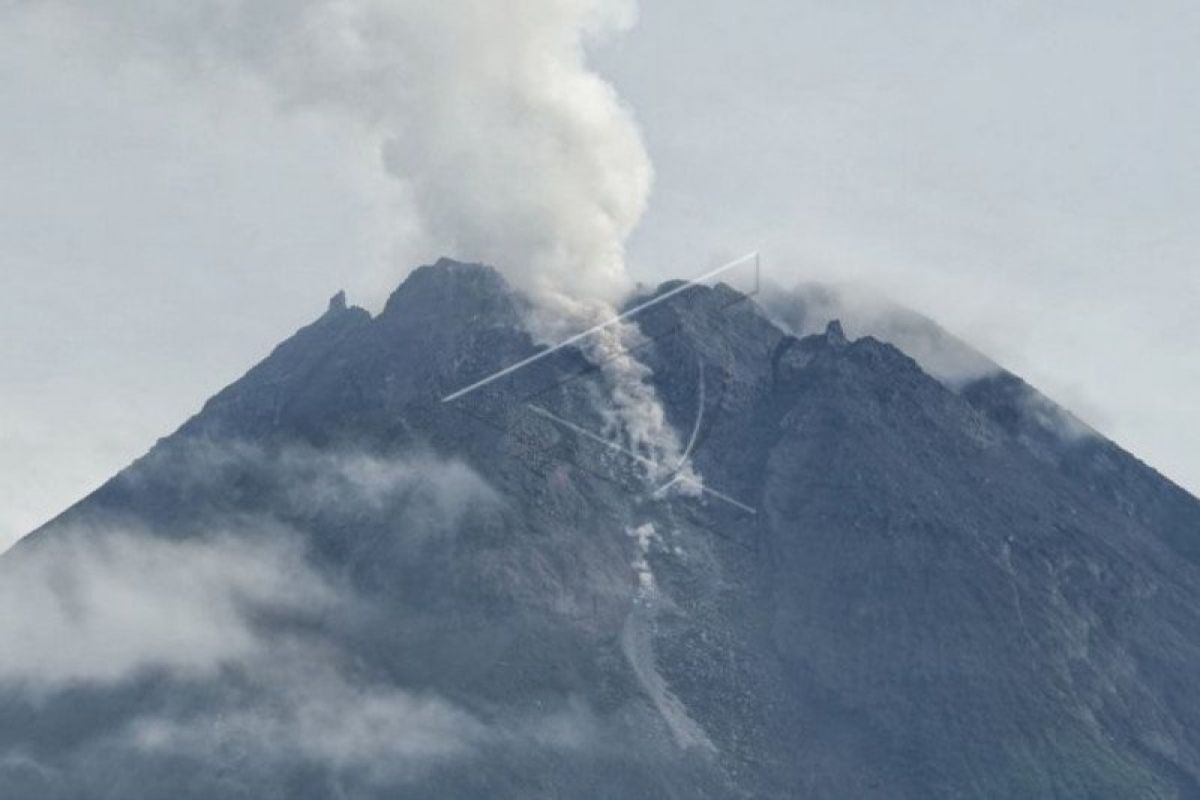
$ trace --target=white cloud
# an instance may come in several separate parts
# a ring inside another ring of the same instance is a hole
[[[22,0],[14,7],[60,47],[97,51],[120,62],[138,58],[163,63],[192,76],[243,76],[273,91],[281,107],[350,120],[382,148],[383,167],[404,184],[433,241],[460,257],[496,264],[525,289],[614,298],[628,287],[623,244],[645,210],[653,172],[633,118],[612,87],[586,66],[585,44],[630,27],[637,13],[634,0],[525,0],[518,4],[471,0],[431,3],[414,0],[234,0],[113,0],[102,5],[78,0]]]
[[[1200,299],[1199,249],[1200,79],[1194,43],[1200,35],[1200,10],[1185,0],[1166,0],[1138,9],[1110,0],[1081,4],[1005,2],[986,4],[811,3],[771,0],[736,6],[713,0],[662,0],[644,5],[637,29],[596,59],[636,106],[657,173],[655,200],[630,244],[631,261],[642,273],[664,278],[691,274],[715,255],[761,248],[764,264],[789,283],[797,280],[854,281],[926,314],[1072,410],[1193,492],[1200,491],[1200,430],[1190,423],[1200,390],[1196,312]]]
[[[861,286],[802,283],[791,289],[781,289],[773,285],[765,286],[759,301],[783,329],[799,337],[822,333],[829,322],[839,319],[851,339],[868,336],[893,344],[919,363],[926,372],[954,389],[974,380],[997,372],[1002,368],[983,354],[943,329],[931,320],[888,301],[879,294]]]
[[[208,677],[223,667],[251,662],[280,644],[253,621],[264,613],[304,618],[356,600],[309,565],[301,531],[291,529],[282,519],[392,519],[399,537],[409,543],[452,531],[464,515],[495,507],[502,501],[495,491],[466,464],[423,456],[391,460],[357,451],[326,452],[295,446],[273,453],[243,442],[198,439],[181,449],[157,450],[145,465],[152,473],[205,504],[222,498],[238,475],[256,475],[270,507],[234,513],[202,504],[178,530],[146,530],[137,524],[59,525],[9,552],[0,564],[0,683],[17,683],[38,691],[53,691],[76,683],[116,683],[156,668],[189,677]]]
[[[792,278],[858,280],[934,317],[1195,492],[1200,488],[1200,430],[1189,424],[1200,386],[1194,307],[1200,294],[1196,236],[1197,90],[1195,5],[1173,0],[1139,15],[1114,2],[1065,7],[1001,2],[987,8],[764,2],[741,6],[710,0],[658,0],[643,7],[635,30],[589,52],[637,109],[658,172],[655,201],[628,250],[643,279],[688,276],[715,253],[758,249]],[[345,115],[279,114],[276,90],[244,86],[244,70],[199,69],[185,82],[136,58],[120,69],[97,68],[93,44],[60,46],[51,32],[10,24],[0,27],[0,99],[12,124],[0,128],[0,273],[7,288],[0,298],[0,547],[62,509],[124,466],[288,333],[317,314],[332,291],[344,286],[356,301],[377,308],[405,271],[446,249],[406,223],[410,202],[379,167],[380,136]],[[98,0],[88,6],[99,13],[137,6]],[[498,189],[462,180],[483,195]]]
[[[115,529],[57,531],[43,540],[32,541],[5,556],[0,584],[0,683],[18,684],[38,693],[77,684],[118,682],[158,668],[191,677],[211,676],[222,667],[259,655],[267,644],[255,628],[252,615],[263,612],[308,614],[333,601],[331,588],[305,564],[297,545],[280,536],[256,530],[252,536],[221,535],[202,540],[175,540]]]
[[[148,755],[177,754],[205,763],[219,764],[226,753],[235,752],[250,757],[251,770],[267,773],[296,764],[318,764],[339,771],[348,771],[372,784],[417,778],[434,767],[468,756],[493,735],[484,723],[439,697],[351,679],[332,665],[329,654],[314,650],[281,650],[250,665],[254,689],[248,704],[246,700],[206,709],[194,718],[154,714],[137,719],[116,737],[132,749]]]
[[[350,785],[389,786],[408,782],[487,750],[536,747],[558,750],[586,747],[595,735],[595,722],[584,704],[567,700],[526,710],[496,708],[484,718],[430,691],[392,684],[358,654],[344,651],[329,631],[352,625],[370,600],[315,568],[305,550],[303,532],[286,527],[264,511],[245,514],[201,506],[185,539],[172,531],[63,523],[14,549],[0,563],[0,689],[8,699],[48,704],[68,690],[104,691],[141,678],[161,675],[183,691],[203,691],[203,705],[149,702],[123,721],[62,752],[36,758],[20,744],[0,752],[0,776],[22,776],[60,786],[82,786],[120,764],[177,757],[206,769],[227,763],[233,753],[241,766],[230,779],[251,790],[295,769],[318,767]],[[255,474],[275,484],[270,502],[279,517],[308,518],[319,513],[341,518],[393,520],[396,536],[406,541],[450,533],[465,514],[500,503],[500,497],[468,466],[427,456],[397,461],[353,451],[332,453],[294,447],[270,454],[251,444],[199,440],[179,454],[160,450],[152,464],[194,497],[220,500],[236,475]],[[388,616],[404,615],[404,607],[387,607]]]
[[[406,519],[420,520],[437,529],[451,528],[469,511],[494,507],[503,501],[495,490],[476,472],[462,461],[441,459],[427,454],[388,459],[360,452],[328,452],[293,447],[285,450],[273,463],[258,452],[257,459],[266,463],[286,489],[289,506],[295,508],[342,509],[356,514],[377,513],[402,501]]]
[[[188,74],[241,73],[273,90],[282,106],[351,120],[381,146],[385,170],[404,184],[433,241],[462,258],[494,264],[541,303],[561,305],[563,296],[598,301],[603,317],[616,315],[611,305],[632,287],[625,269],[624,244],[645,211],[652,179],[651,165],[633,117],[611,86],[586,66],[585,44],[630,27],[637,13],[634,0],[526,0],[517,6],[480,0],[428,3],[415,1],[247,0],[224,2],[117,0],[101,7],[77,0],[24,0],[19,6],[44,27],[68,31],[63,42],[102,51],[119,61],[135,57],[166,63]],[[609,329],[590,342],[612,387],[607,403],[631,441],[675,458],[680,448],[640,364],[629,356],[610,357],[622,334]]]

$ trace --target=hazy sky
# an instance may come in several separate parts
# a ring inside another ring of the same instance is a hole
[[[1200,427],[1191,420],[1200,395],[1200,269],[1200,5],[1184,2],[850,2],[656,0],[644,4],[637,28],[594,52],[594,62],[615,84],[640,120],[657,176],[648,212],[630,245],[631,268],[642,279],[691,274],[728,256],[759,248],[777,277],[860,280],[934,316],[1194,492],[1200,490]],[[441,254],[411,234],[403,199],[380,168],[376,144],[336,117],[281,111],[258,89],[218,75],[182,80],[153,63],[109,61],[11,26],[0,30],[0,479],[0,547],[42,522],[146,450],[296,328],[317,316],[337,288],[374,311],[410,267]]]

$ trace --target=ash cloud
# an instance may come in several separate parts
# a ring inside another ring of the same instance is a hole
[[[645,211],[653,170],[634,118],[611,85],[588,67],[586,46],[629,28],[637,18],[634,0],[524,0],[514,4],[487,0],[231,0],[115,0],[101,4],[82,0],[18,0],[14,8],[37,29],[54,31],[64,48],[92,50],[119,61],[150,60],[186,76],[254,82],[268,89],[283,109],[332,116],[355,123],[380,151],[382,168],[402,184],[422,219],[432,245],[466,259],[499,265],[513,282],[535,296],[552,291],[613,301],[629,288],[624,263],[624,242]]]
[[[608,318],[633,287],[626,271],[624,245],[645,211],[653,179],[652,166],[634,117],[612,86],[588,66],[586,46],[628,29],[636,21],[636,0],[524,0],[515,4],[488,0],[225,0],[118,0],[100,5],[84,0],[18,0],[17,8],[64,34],[66,46],[99,49],[117,60],[148,59],[184,73],[247,79],[266,87],[283,108],[351,120],[380,150],[382,168],[403,186],[433,245],[467,260],[495,264],[541,307],[562,314],[568,327],[595,316],[580,303]],[[680,448],[641,365],[631,357],[612,358],[613,349],[636,334],[636,325],[623,325],[589,345],[611,387],[604,403],[632,445],[676,461]]]
[[[598,329],[578,343],[581,353],[597,368],[604,379],[605,394],[595,398],[595,406],[605,424],[605,430],[600,433],[646,459],[642,466],[647,481],[656,484],[675,476],[685,479],[672,482],[670,492],[695,493],[700,481],[689,460],[683,459],[683,449],[678,434],[670,424],[651,379],[652,371],[635,357],[634,351],[647,341],[635,321],[623,320]],[[542,296],[542,302],[530,311],[527,322],[534,337],[544,343],[555,343],[580,330],[588,330],[613,320],[619,313],[615,307],[601,300],[581,301],[562,295],[551,294]]]

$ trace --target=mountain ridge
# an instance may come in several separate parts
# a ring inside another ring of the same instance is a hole
[[[695,432],[692,463],[712,493],[698,497],[653,491],[637,461],[530,409],[532,404],[586,431],[605,431],[603,376],[581,351],[569,347],[454,404],[445,395],[538,351],[522,322],[526,304],[491,268],[445,260],[412,272],[377,317],[337,300],[137,462],[15,548],[24,558],[77,530],[129,523],[188,542],[251,519],[255,538],[281,526],[297,534],[311,568],[346,598],[299,627],[381,686],[445,700],[471,721],[469,754],[382,781],[306,755],[235,770],[213,784],[205,754],[119,753],[118,767],[157,778],[146,797],[326,796],[344,779],[352,796],[520,797],[539,792],[582,797],[1200,797],[1200,582],[1200,502],[1101,437],[1065,435],[1051,407],[1018,378],[1002,371],[952,388],[895,346],[867,335],[851,341],[834,321],[812,336],[795,336],[730,287],[693,287],[637,315],[643,340],[635,347],[674,430]],[[174,708],[189,690],[168,676],[137,673],[120,686],[85,686],[49,704],[62,726],[46,728],[32,755],[72,779],[110,786],[78,765],[96,746],[64,734],[78,709],[110,708],[116,728]],[[31,706],[0,683],[0,744],[16,741]],[[232,709],[225,681],[200,684]],[[237,697],[269,719],[255,693]],[[70,796],[34,786],[23,797]]]

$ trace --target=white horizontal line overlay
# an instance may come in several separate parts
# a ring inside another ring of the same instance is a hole
[[[441,399],[443,403],[452,402],[517,371],[541,360],[598,332],[632,317],[693,287],[749,262],[754,261],[757,269],[759,256],[759,252],[753,252],[702,275],[692,279],[650,300],[636,306],[613,318],[572,336],[549,348],[533,355],[454,392]]]

